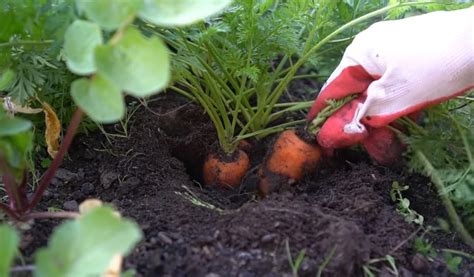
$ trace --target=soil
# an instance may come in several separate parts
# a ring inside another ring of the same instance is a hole
[[[74,210],[82,200],[94,197],[113,204],[123,215],[137,220],[144,233],[144,238],[126,260],[125,269],[135,268],[138,276],[291,276],[290,255],[293,261],[304,250],[304,257],[298,271],[299,276],[316,276],[321,268],[323,276],[363,276],[363,266],[372,260],[390,255],[394,256],[400,276],[448,276],[449,272],[442,261],[429,262],[413,250],[413,239],[421,233],[417,226],[406,222],[397,212],[389,194],[392,182],[396,181],[411,186],[406,195],[412,202],[412,208],[425,216],[429,224],[436,224],[437,217],[446,214],[427,178],[409,174],[401,166],[388,168],[375,164],[361,152],[354,150],[339,151],[333,160],[327,160],[315,174],[307,176],[296,186],[260,200],[256,193],[256,169],[273,137],[260,142],[252,141],[252,148],[248,152],[252,161],[252,169],[245,179],[241,187],[231,190],[201,185],[201,167],[208,150],[214,147],[216,136],[212,125],[203,111],[185,99],[172,94],[163,94],[138,111],[129,123],[128,138],[109,137],[110,144],[101,133],[76,137],[67,160],[42,201],[40,209],[51,207]],[[22,253],[30,258],[35,249],[46,244],[47,238],[58,221],[42,220],[36,223],[33,231],[26,231],[23,235]],[[450,248],[470,252],[454,234],[441,231],[432,231],[426,235],[436,248]],[[388,262],[380,262],[372,264],[379,272],[373,271],[376,275],[390,276]],[[465,276],[474,276],[474,262],[463,261],[462,271]],[[115,126],[108,126],[108,130],[113,130]]]

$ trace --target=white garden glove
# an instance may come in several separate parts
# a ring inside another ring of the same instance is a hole
[[[329,78],[308,114],[308,119],[312,120],[326,105],[327,100],[338,99],[354,94],[360,95],[333,114],[322,127],[317,137],[319,144],[326,148],[340,148],[361,142],[373,158],[382,163],[388,163],[397,158],[402,149],[392,133],[386,126],[398,118],[419,111],[428,106],[436,104],[466,92],[474,87],[474,6],[466,9],[446,12],[440,11],[399,20],[378,22],[356,36],[351,45],[347,48],[340,64]]]

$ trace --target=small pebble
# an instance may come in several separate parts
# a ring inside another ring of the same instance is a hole
[[[78,190],[77,190],[73,192],[71,196],[71,198],[77,201],[79,201],[83,200],[84,196],[84,193]]]
[[[68,170],[61,168],[60,168],[56,171],[55,176],[55,178],[59,179],[67,183],[67,182],[71,182],[77,175],[74,173]]]
[[[81,192],[87,195],[91,194],[92,193],[93,193],[95,188],[93,184],[89,182],[88,182],[81,184]]]
[[[78,202],[74,200],[70,200],[72,201],[68,201],[64,202],[63,207],[65,210],[72,211],[77,211],[78,209]]]
[[[261,242],[263,243],[267,243],[272,242],[277,238],[277,234],[271,233],[273,234],[269,234],[265,235],[261,238]]]
[[[419,273],[426,273],[429,269],[429,262],[424,256],[419,253],[416,253],[411,260],[411,264],[414,270]]]
[[[141,183],[141,180],[139,178],[132,176],[134,177],[131,177],[127,179],[123,182],[123,184],[129,186],[127,187],[133,188],[137,186]]]
[[[174,242],[163,232],[159,232],[158,234],[158,238],[164,243],[167,244],[171,244]]]
[[[111,188],[110,187],[114,181],[115,182],[118,179],[119,175],[118,173],[111,171],[105,171],[101,174],[100,178],[101,184],[105,189]]]

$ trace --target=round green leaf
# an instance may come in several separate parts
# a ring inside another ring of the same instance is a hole
[[[130,28],[124,31],[123,35],[117,43],[97,47],[95,51],[95,62],[99,73],[128,93],[138,97],[143,97],[151,95],[165,88],[170,78],[170,63],[168,50],[162,41],[157,37],[149,38],[144,37],[139,31],[133,28]]]
[[[94,63],[94,51],[95,47],[102,44],[103,40],[100,28],[97,24],[91,22],[80,20],[75,20],[68,28],[65,34],[65,38],[64,49],[66,57],[66,63],[69,69],[74,73],[82,75],[88,75],[94,73],[96,69]]]
[[[20,118],[16,118],[0,117],[0,136],[8,136],[17,134],[23,132],[28,131],[32,126],[31,122]]]
[[[87,17],[98,24],[104,29],[108,31],[111,31],[116,29],[132,18],[141,6],[142,2],[139,0],[75,0],[79,11],[83,12]]]
[[[122,218],[117,216],[114,210],[108,207],[98,207],[82,215],[77,220],[65,222],[55,229],[49,242],[46,248],[39,249],[36,253],[36,265],[35,276],[42,277],[64,277],[66,276],[73,277],[103,276],[114,255],[127,255],[139,241],[143,235],[137,224],[128,219]]]
[[[158,25],[169,26],[176,26],[187,25],[219,12],[232,2],[232,0],[152,0],[144,0],[144,4],[142,8],[139,12],[140,17],[153,23]]]
[[[92,119],[95,121],[103,123],[110,123],[115,122],[123,118],[125,111],[125,104],[120,89],[112,83],[96,74],[92,80],[86,79],[80,79],[73,82],[71,86],[71,91],[72,97],[77,105]]]

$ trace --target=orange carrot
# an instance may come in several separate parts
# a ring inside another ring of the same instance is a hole
[[[294,130],[287,130],[280,134],[264,161],[262,166],[259,171],[259,175],[260,179],[259,188],[261,195],[264,196],[270,192],[280,189],[284,186],[292,185],[297,181],[301,180],[304,175],[314,171],[321,157],[321,148],[315,144],[308,143],[299,137]]]
[[[247,153],[251,150],[252,146],[251,143],[250,143],[246,140],[241,140],[238,144],[238,149],[239,149]]]
[[[206,185],[217,185],[223,187],[233,188],[239,186],[243,177],[249,169],[250,165],[250,161],[247,154],[241,150],[237,150],[237,156],[235,159],[228,161],[224,160],[215,154],[210,154],[204,164],[203,173],[204,181]]]

